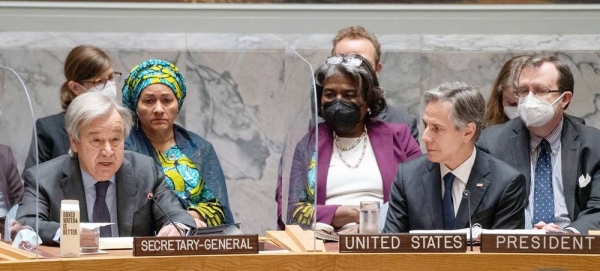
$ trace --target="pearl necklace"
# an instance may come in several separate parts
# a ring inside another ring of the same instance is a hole
[[[365,124],[364,131],[358,139],[358,140],[351,145],[347,147],[342,147],[340,143],[338,135],[333,130],[334,144],[335,146],[338,151],[339,157],[342,162],[349,168],[354,169],[358,168],[363,159],[365,155],[367,146],[368,138],[368,132]],[[344,151],[348,151],[353,149],[358,145],[361,140],[365,141],[364,142],[361,155],[359,159],[356,164],[357,165],[351,165],[347,162],[343,156],[342,152]]]

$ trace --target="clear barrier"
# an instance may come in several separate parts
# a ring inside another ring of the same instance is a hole
[[[21,178],[34,129],[34,121],[30,98],[25,85],[19,72],[14,70],[10,67],[4,66],[4,63],[0,63],[0,166],[2,166],[0,172],[5,175],[0,177],[0,224],[0,233],[3,241],[11,241],[11,228],[18,229],[13,223],[16,217],[17,205],[23,196],[24,192],[24,185]],[[37,194],[37,187],[32,187],[31,193]]]
[[[285,53],[284,89],[286,100],[286,118],[288,126],[281,128],[286,129],[287,133],[284,141],[280,171],[281,175],[281,221],[287,225],[299,225],[305,229],[313,229],[316,218],[316,209],[317,149],[317,144],[316,105],[313,70],[312,66],[297,52],[292,47],[287,47]]]

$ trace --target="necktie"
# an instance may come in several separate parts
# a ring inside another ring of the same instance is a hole
[[[547,223],[554,223],[554,200],[552,179],[552,175],[551,152],[549,142],[544,138],[540,144],[540,150],[535,169],[534,190],[534,211],[532,224],[536,224],[540,221]]]
[[[448,173],[444,176],[444,180],[445,190],[443,200],[443,207],[444,225],[444,229],[449,230],[454,228],[455,217],[454,210],[452,195],[452,188],[455,177],[452,173]]]
[[[110,213],[107,206],[106,201],[106,197],[107,189],[110,184],[109,180],[95,183],[96,191],[96,197],[93,210],[93,222],[99,223],[102,222],[110,222]],[[112,237],[111,225],[107,225],[109,226],[104,226],[100,228],[100,237]]]

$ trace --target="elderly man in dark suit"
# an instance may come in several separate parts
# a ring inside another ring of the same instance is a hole
[[[175,195],[165,182],[163,172],[158,170],[151,158],[140,154],[124,151],[124,140],[132,127],[132,118],[129,111],[109,97],[99,93],[86,93],[77,97],[67,109],[65,121],[70,141],[69,155],[64,155],[27,170],[24,175],[26,191],[17,215],[19,222],[34,228],[37,214],[39,223],[39,234],[45,244],[57,244],[60,237],[60,205],[62,199],[74,199],[79,201],[81,222],[111,222],[115,224],[101,228],[101,236],[152,236],[156,231],[158,236],[175,236],[184,234],[183,230],[193,228],[195,224],[191,216],[182,208]],[[152,193],[159,204],[176,225],[172,224],[158,206],[146,197]],[[39,209],[36,214],[36,181],[39,185]]]
[[[518,109],[520,117],[501,125],[493,126],[484,130],[479,145],[481,149],[508,163],[525,175],[528,195],[528,205],[526,209],[526,228],[535,228],[556,231],[587,233],[589,229],[600,229],[600,143],[600,131],[582,124],[575,118],[564,113],[573,96],[574,82],[571,70],[565,63],[551,55],[534,55],[524,63],[514,93],[519,99]]]
[[[425,110],[423,115],[424,131],[422,139],[428,151],[427,155],[400,165],[391,190],[390,205],[383,232],[407,232],[411,230],[456,229],[469,227],[469,215],[474,223],[478,223],[485,229],[518,229],[524,227],[525,189],[525,177],[503,162],[477,149],[474,145],[481,132],[485,103],[482,95],[474,88],[464,83],[456,82],[443,84],[425,93],[424,98]],[[469,191],[470,197],[463,197],[464,191]]]

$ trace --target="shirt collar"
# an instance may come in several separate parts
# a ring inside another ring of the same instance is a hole
[[[97,182],[94,178],[82,169],[81,170],[82,177],[84,188],[84,190],[87,190],[96,184]],[[108,182],[109,181],[114,185],[116,184],[115,179],[115,175],[113,175],[109,178]]]
[[[440,169],[442,177],[446,175],[447,173],[452,172],[461,182],[465,183],[467,182],[474,164],[476,155],[476,147],[473,147],[473,149],[472,153],[468,159],[466,160],[459,166],[456,169],[452,170],[448,168],[442,163],[440,163]]]
[[[535,152],[543,139],[546,139],[549,143],[553,154],[556,154],[559,149],[561,144],[560,140],[562,132],[563,122],[564,124],[564,117],[559,123],[559,125],[548,135],[544,138],[545,137],[540,137],[536,135],[531,132],[529,132],[530,136],[530,150],[531,152]]]

